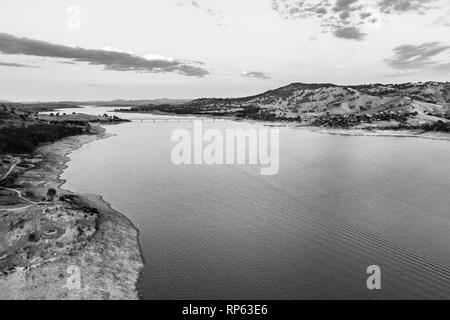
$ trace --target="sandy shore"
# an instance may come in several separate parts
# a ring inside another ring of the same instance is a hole
[[[318,127],[309,125],[305,125],[289,122],[273,122],[254,120],[233,118],[231,117],[225,117],[223,118],[232,121],[243,122],[271,127],[285,127],[295,129],[305,130],[318,133],[325,134],[348,136],[357,136],[380,137],[400,137],[415,138],[450,141],[450,133],[425,131],[421,130],[386,130],[374,129],[370,130],[362,129],[346,129],[332,128]]]
[[[61,239],[69,237],[80,225],[70,227],[70,222],[77,216],[76,222],[88,224],[88,220],[82,221],[88,215],[79,208],[95,209],[95,232],[85,239],[77,240],[81,237],[76,237],[62,250],[53,249],[51,240],[43,239],[34,246],[48,246],[47,254],[16,264],[14,271],[0,276],[0,299],[138,299],[136,284],[144,262],[140,250],[138,239],[138,231],[127,218],[115,210],[99,196],[87,194],[76,194],[60,188],[64,183],[60,176],[69,160],[68,155],[85,144],[108,137],[101,128],[96,127],[96,134],[70,137],[54,143],[40,147],[37,151],[43,158],[42,163],[32,170],[28,170],[18,179],[33,187],[33,191],[39,198],[50,188],[55,188],[59,195],[73,197],[77,201],[69,204],[57,200],[43,210],[50,211],[57,207],[59,220],[66,218],[65,232]],[[53,221],[51,215],[47,221]],[[19,249],[15,254],[20,255]]]
[[[443,140],[450,141],[450,134],[443,132],[434,132],[419,130],[375,130],[353,129],[341,129],[325,128],[309,126],[297,126],[292,128],[302,129],[318,133],[327,134],[349,136],[356,136],[379,137],[397,137],[416,138],[438,140]]]

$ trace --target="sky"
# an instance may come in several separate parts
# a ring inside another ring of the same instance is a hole
[[[0,100],[19,101],[37,101],[137,99],[170,98],[235,97],[255,94],[295,82],[349,84],[415,82],[422,81],[450,81],[450,1],[446,0],[148,0],[39,0],[1,0],[0,5]]]

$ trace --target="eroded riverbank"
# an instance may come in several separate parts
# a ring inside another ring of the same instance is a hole
[[[30,207],[12,209],[4,207],[0,208],[0,216],[5,227],[2,233],[0,255],[3,273],[0,277],[0,299],[138,299],[136,284],[143,262],[138,243],[138,231],[128,219],[115,210],[99,196],[84,194],[75,194],[62,188],[64,181],[59,177],[69,161],[68,154],[87,143],[108,137],[101,128],[96,128],[95,134],[71,137],[40,147],[32,158],[25,157],[29,166],[20,168],[15,182],[21,192],[35,200]],[[51,201],[42,201],[49,189],[56,189],[57,196]],[[35,239],[37,215],[39,218],[39,237]]]

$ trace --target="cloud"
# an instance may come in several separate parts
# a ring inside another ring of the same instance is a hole
[[[381,20],[381,16],[386,16],[395,14],[412,13],[420,13],[422,14],[431,9],[442,7],[449,0],[272,0],[272,9],[274,10],[285,19],[318,19],[325,33],[330,33],[339,38],[359,41],[365,39],[366,35],[362,30],[365,28],[376,28]]]
[[[443,57],[442,53],[447,53],[450,49],[450,45],[445,45],[438,42],[431,42],[418,45],[404,45],[394,48],[394,55],[383,61],[392,68],[398,70],[400,73],[409,74],[419,71],[427,70],[444,71],[448,71],[450,68],[450,58],[448,55]]]
[[[224,21],[225,19],[221,10],[215,9],[208,7],[205,6],[197,1],[187,1],[178,3],[177,4],[178,7],[192,7],[203,12],[212,17],[218,20],[217,25],[226,27],[228,26]]]
[[[144,56],[146,60],[162,61],[173,62],[176,60],[172,57],[168,57],[154,54],[148,54]]]
[[[359,41],[364,39],[366,34],[360,30],[361,24],[366,24],[370,22],[363,20],[372,14],[367,12],[360,3],[360,0],[308,0],[272,0],[272,8],[280,14],[284,19],[319,19],[321,26],[325,32],[330,33],[339,38],[350,40],[355,40]]]
[[[443,15],[438,18],[433,22],[429,25],[439,25],[443,26],[450,27],[450,10]]]
[[[101,84],[90,83],[88,84],[82,84],[82,86],[92,87],[96,88],[107,89],[112,89],[121,88],[118,86],[113,86]]]
[[[351,5],[352,5],[358,2],[358,0],[337,0],[333,10],[337,12],[351,10]]]
[[[434,8],[430,5],[440,2],[440,0],[378,0],[378,7],[381,12],[390,14],[391,13],[402,13],[412,11],[424,12],[429,9]]]
[[[102,65],[106,70],[125,71],[147,72],[152,73],[166,73],[168,72],[181,74],[187,76],[193,76],[202,77],[209,74],[207,70],[197,62],[181,60],[148,59],[136,55],[115,50],[95,50],[59,45],[41,41],[25,38],[19,38],[9,34],[4,33],[0,33],[0,52],[4,54],[19,55],[25,55],[68,59],[77,62],[85,62],[92,65]]]
[[[68,64],[72,65],[77,64],[75,62],[71,61],[55,61],[62,64]]]
[[[433,67],[434,70],[438,70],[442,72],[450,72],[450,62],[448,63],[441,63],[434,66]]]
[[[366,36],[366,34],[362,32],[357,28],[353,26],[349,26],[351,27],[342,27],[338,28],[334,31],[334,35],[339,38],[347,39],[352,40],[359,40],[357,41],[363,40]]]
[[[256,78],[266,80],[271,79],[270,76],[265,73],[257,71],[252,71],[250,72],[242,72],[241,75],[245,77],[254,78]]]
[[[40,68],[36,66],[27,65],[16,63],[0,62],[0,66],[10,67],[25,68]]]

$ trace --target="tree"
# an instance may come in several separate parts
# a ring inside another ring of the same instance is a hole
[[[49,190],[48,188],[47,197],[49,199],[51,200],[49,201],[53,201],[55,196],[56,196],[57,193],[55,189],[54,188],[50,188]]]
[[[28,240],[31,242],[37,242],[39,239],[38,235],[35,233],[33,232],[29,234]]]

